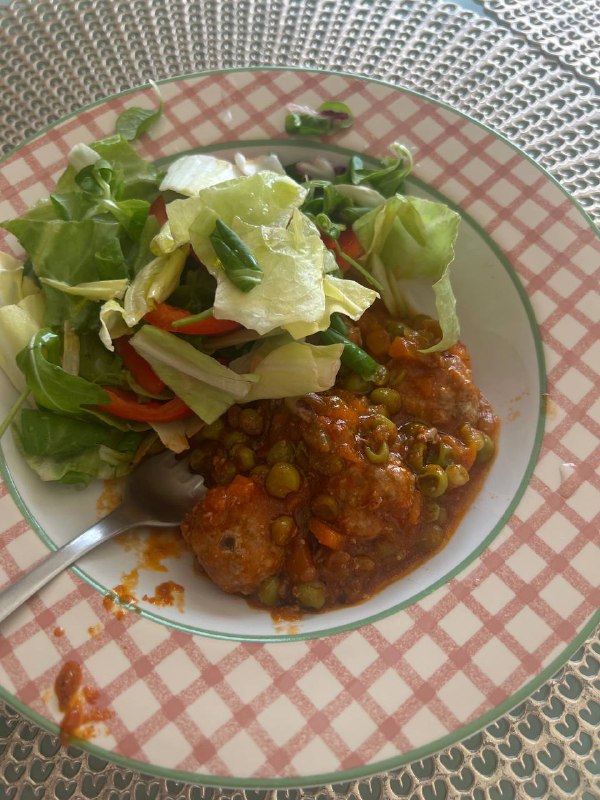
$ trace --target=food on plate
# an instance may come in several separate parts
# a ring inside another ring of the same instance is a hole
[[[204,475],[210,491],[185,520],[181,530],[207,576],[226,592],[241,594],[266,607],[291,606],[319,610],[362,601],[439,550],[447,541],[479,487],[493,453],[498,420],[473,382],[468,353],[461,343],[440,352],[422,352],[441,335],[438,323],[423,315],[394,320],[379,302],[366,312],[348,333],[383,367],[375,380],[366,381],[343,367],[331,390],[282,400],[262,400],[246,405],[234,405],[215,423],[202,429],[192,440],[191,467]]]
[[[17,219],[0,223],[26,251],[24,260],[5,255],[0,266],[0,364],[20,394],[1,429],[9,427],[24,458],[42,479],[76,484],[126,475],[145,455],[162,446],[187,455],[192,469],[203,474],[210,491],[183,523],[182,533],[209,578],[225,591],[240,594],[265,607],[295,606],[316,611],[362,600],[443,547],[471,500],[494,452],[498,421],[473,381],[468,353],[462,344],[449,270],[460,216],[443,204],[403,194],[404,179],[413,165],[410,153],[399,143],[376,165],[354,155],[338,167],[323,158],[283,166],[275,154],[225,159],[205,154],[185,154],[163,170],[141,158],[131,143],[160,113],[124,113],[112,138],[75,147],[53,193]],[[352,123],[346,107],[330,102],[316,116],[337,128]],[[418,312],[412,289],[428,287],[437,319]],[[313,133],[308,112],[296,108],[297,134]]]

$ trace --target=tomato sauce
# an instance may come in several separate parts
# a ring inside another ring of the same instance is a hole
[[[59,708],[63,715],[60,725],[60,738],[63,745],[68,745],[72,738],[89,739],[94,735],[94,723],[104,722],[112,717],[112,712],[108,709],[96,707],[101,693],[97,689],[82,685],[82,671],[80,665],[72,659],[63,664],[55,680],[54,689]]]

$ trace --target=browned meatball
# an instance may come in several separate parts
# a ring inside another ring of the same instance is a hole
[[[338,500],[341,510],[335,525],[348,536],[363,539],[370,539],[384,534],[396,532],[400,526],[414,526],[420,518],[421,504],[421,496],[417,489],[414,475],[403,463],[399,455],[392,454],[385,465],[374,465],[365,461],[350,466],[341,473],[330,478],[327,483],[327,490]]]
[[[441,353],[423,354],[412,352],[409,359],[397,359],[404,371],[402,380],[398,387],[401,395],[402,411],[407,415],[435,425],[448,425],[467,422],[476,424],[487,406],[473,381],[469,358],[463,346],[459,343],[452,350]]]
[[[211,580],[227,593],[254,594],[264,579],[278,572],[283,560],[284,550],[271,541],[271,523],[281,512],[281,504],[267,494],[263,486],[249,478],[238,475],[231,484],[210,489],[202,502],[195,507],[182,524],[183,535]]]

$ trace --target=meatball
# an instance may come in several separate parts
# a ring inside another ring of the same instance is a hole
[[[203,500],[190,512],[181,527],[183,536],[195,554],[201,566],[212,581],[226,592],[247,595],[255,593],[264,579],[278,572],[283,561],[284,549],[271,541],[271,523],[281,512],[281,503],[268,495],[262,485],[250,478],[238,475],[231,484],[210,489]]]
[[[463,346],[458,344],[451,351],[419,355],[410,362],[401,362],[404,372],[400,387],[402,410],[407,416],[425,421],[433,425],[449,425],[467,422],[477,425],[487,405],[482,399],[480,392],[473,382],[469,358]]]
[[[385,465],[374,465],[364,461],[347,467],[344,472],[330,478],[327,483],[327,491],[338,500],[341,511],[335,524],[348,536],[360,539],[370,539],[397,531],[399,527],[405,526],[409,528],[419,521],[421,509],[421,496],[417,489],[414,475],[403,463],[401,457],[393,453]]]

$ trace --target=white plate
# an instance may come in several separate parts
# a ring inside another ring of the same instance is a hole
[[[597,395],[590,291],[600,258],[599,244],[586,217],[549,177],[515,148],[475,122],[412,92],[348,76],[274,69],[206,74],[162,83],[166,117],[140,146],[141,155],[160,160],[196,148],[223,153],[276,151],[286,163],[320,149],[341,162],[352,151],[381,157],[396,138],[410,147],[416,159],[409,191],[456,205],[463,215],[453,276],[464,340],[472,354],[475,377],[501,419],[500,449],[485,486],[448,546],[428,563],[361,606],[312,616],[292,625],[274,625],[270,616],[221,593],[193,573],[189,557],[167,560],[168,578],[186,586],[184,610],[160,610],[140,600],[141,613],[118,620],[103,608],[102,595],[138,564],[138,555],[113,542],[82,560],[77,576],[64,575],[6,623],[0,682],[9,701],[43,722],[59,718],[47,691],[65,657],[76,657],[114,715],[87,746],[146,771],[221,785],[279,786],[337,780],[398,765],[459,739],[515,703],[563,661],[590,628],[597,601],[598,550],[593,535],[600,494],[588,457],[598,445],[593,410]],[[117,112],[128,106],[152,102],[147,90],[123,94],[78,113],[41,134],[0,164],[0,218],[7,219],[48,193],[71,145],[112,133]],[[59,545],[95,520],[99,486],[84,491],[41,483],[23,466],[8,435],[3,443],[7,482],[25,517],[49,545]],[[323,145],[287,139],[282,132],[287,101],[315,106],[331,97],[347,102],[356,114],[355,126]],[[18,522],[5,532],[0,565],[11,579],[39,555],[27,526]],[[140,569],[139,597],[165,579],[165,574]],[[8,409],[14,394],[6,382],[0,385],[0,411]],[[64,627],[65,636],[52,635],[56,625]]]

